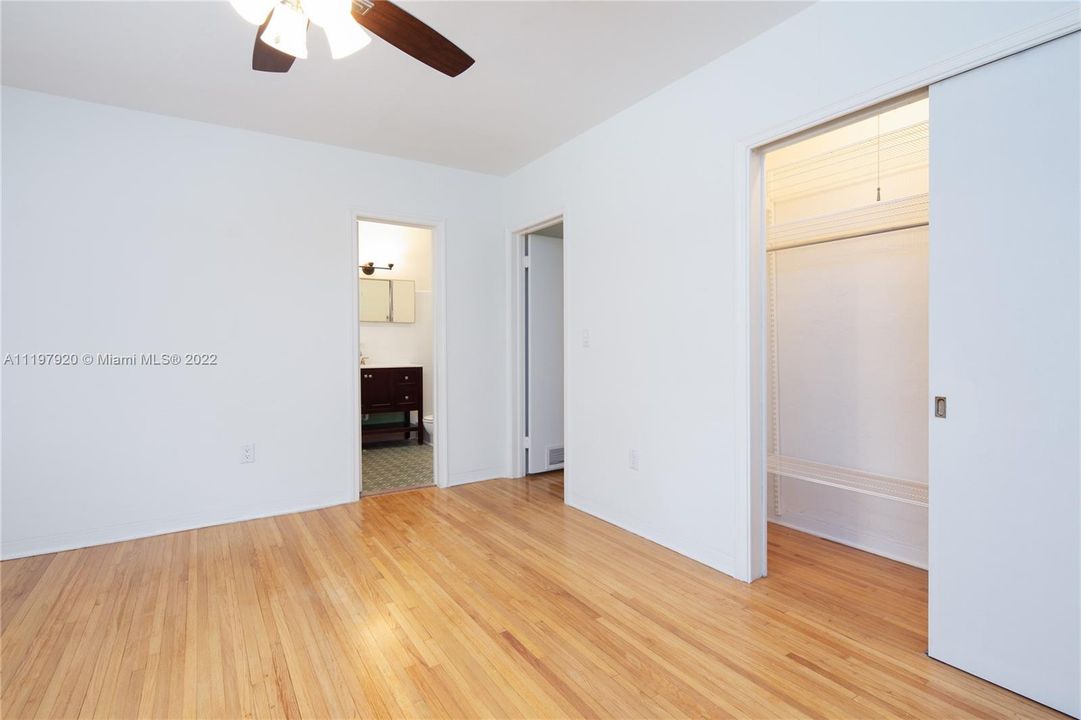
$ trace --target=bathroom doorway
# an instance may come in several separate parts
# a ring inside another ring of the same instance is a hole
[[[515,273],[520,280],[520,331],[521,353],[519,362],[521,377],[520,433],[518,437],[522,475],[531,475],[563,470],[564,464],[564,225],[561,217],[518,234],[520,264]]]
[[[376,494],[435,485],[436,395],[435,391],[436,305],[433,287],[435,252],[435,230],[431,227],[363,218],[356,219],[358,340],[360,481],[362,494]]]

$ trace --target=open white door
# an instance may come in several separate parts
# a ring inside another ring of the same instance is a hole
[[[1081,223],[1079,219],[1081,135],[1081,44],[1076,33],[947,80],[931,87],[930,394],[946,397],[945,418],[935,417],[932,401],[929,440],[929,655],[1071,715],[1081,714],[1081,383]]]
[[[528,448],[527,473],[534,473],[563,467],[564,442],[563,437],[564,400],[563,395],[564,364],[563,357],[563,239],[530,234],[527,239],[528,249],[526,268],[526,349],[527,398],[526,405]]]

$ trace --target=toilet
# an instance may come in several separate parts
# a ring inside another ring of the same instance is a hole
[[[423,417],[423,425],[426,432],[426,444],[432,445],[434,434],[434,415],[430,414]]]

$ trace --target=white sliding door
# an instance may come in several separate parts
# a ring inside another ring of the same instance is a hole
[[[563,330],[563,239],[531,234],[528,238],[527,295],[527,433],[529,440],[527,472],[534,473],[563,467],[564,441],[563,437],[564,407],[563,383],[564,379]]]
[[[1081,46],[1077,33],[938,83],[931,88],[930,395],[946,397],[946,418],[934,417],[930,398],[929,649],[931,656],[1075,716],[1081,713],[1081,525],[1081,394],[1081,300],[1080,141],[1081,128]]]

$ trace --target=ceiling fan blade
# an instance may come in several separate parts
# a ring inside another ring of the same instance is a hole
[[[296,58],[275,48],[259,40],[270,19],[271,12],[258,29],[256,34],[252,60],[252,69],[258,71],[280,73],[288,72]]]
[[[352,15],[358,23],[391,44],[420,61],[449,76],[454,77],[462,73],[474,63],[474,59],[430,27],[388,0],[352,0]]]

